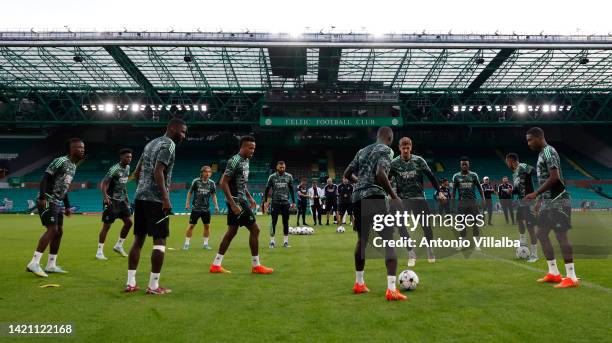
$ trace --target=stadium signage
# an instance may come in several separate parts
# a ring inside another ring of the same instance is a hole
[[[326,126],[343,127],[362,127],[385,126],[390,126],[399,127],[403,126],[403,119],[393,117],[365,118],[341,117],[336,118],[314,117],[285,118],[273,117],[260,117],[260,126],[267,127],[322,127]]]

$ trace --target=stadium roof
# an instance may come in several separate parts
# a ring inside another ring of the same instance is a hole
[[[473,97],[496,95],[600,94],[609,96],[612,86],[612,36],[509,35],[393,34],[383,35],[310,33],[294,37],[287,34],[254,33],[156,32],[0,32],[0,95],[4,94],[4,100],[17,94],[36,94],[39,100],[53,94],[142,94],[155,103],[169,103],[168,97],[180,98],[186,94],[264,94],[272,89],[291,90],[314,85],[323,89],[355,88],[392,92],[403,96],[445,94],[456,98],[454,103],[469,103]]]

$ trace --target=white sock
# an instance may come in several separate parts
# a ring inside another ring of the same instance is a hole
[[[47,268],[52,268],[56,266],[57,254],[50,254],[49,253],[48,258]]]
[[[360,285],[364,284],[364,271],[356,271],[356,283]]]
[[[258,255],[256,256],[252,256],[252,266],[255,267],[260,265],[259,257]]]
[[[149,288],[153,290],[159,288],[159,285],[160,273],[150,273],[150,275]]]
[[[128,275],[127,284],[128,286],[135,287],[136,285],[136,270],[128,270]]]
[[[284,236],[284,243],[288,243],[289,239],[289,236]]]
[[[125,239],[121,238],[120,237],[115,245],[115,247],[122,247],[123,243],[124,243]]]
[[[519,238],[521,246],[525,246],[527,245],[526,242],[526,234],[522,233],[520,233],[519,236]]]
[[[97,254],[103,254],[103,249],[104,243],[98,243],[98,247]]]
[[[567,277],[572,279],[573,281],[577,281],[576,273],[575,272],[574,264],[573,262],[571,263],[565,263],[566,273],[567,273]]]
[[[204,237],[204,245],[208,245],[209,239],[208,237]]]
[[[44,254],[41,252],[35,251],[35,252],[31,261],[31,263],[39,264],[42,256]]]
[[[556,260],[547,260],[549,271],[550,274],[555,275],[559,275],[560,273],[557,267]]]
[[[537,244],[532,244],[531,247],[531,253],[533,256],[537,256]]]
[[[224,255],[217,253],[217,254],[213,262],[213,265],[217,266],[221,266],[221,265]]]
[[[396,276],[387,276],[388,289],[392,291],[395,291],[396,289]]]
[[[186,237],[185,240],[185,245],[189,245],[190,243],[190,237]]]

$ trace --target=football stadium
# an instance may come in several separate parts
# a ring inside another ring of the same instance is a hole
[[[0,242],[1,246],[0,341],[28,340],[205,342],[246,341],[504,341],[611,341],[612,318],[612,35],[596,34],[405,32],[386,33],[310,28],[298,33],[252,30],[66,30],[0,30]]]

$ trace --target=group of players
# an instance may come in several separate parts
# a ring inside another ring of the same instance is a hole
[[[436,197],[443,205],[449,198],[458,200],[457,212],[464,214],[480,214],[476,193],[480,193],[483,209],[486,204],[478,174],[469,170],[469,158],[461,157],[461,171],[452,176],[452,193],[446,180],[439,183],[424,159],[412,153],[412,142],[407,136],[399,140],[400,155],[393,160],[393,131],[386,126],[378,129],[376,142],[359,150],[343,174],[343,183],[335,187],[330,178],[323,192],[318,188],[315,180],[310,188],[304,178],[298,186],[298,216],[305,225],[306,203],[311,206],[314,222],[321,224],[321,200],[325,201],[328,223],[330,213],[338,224],[345,212],[352,215],[353,230],[359,233],[354,255],[356,275],[353,291],[357,294],[369,292],[364,280],[365,252],[371,227],[361,213],[367,211],[385,212],[386,208],[374,209],[365,207],[376,199],[409,200],[410,210],[417,213],[430,211],[424,195],[423,180],[427,176],[436,191]],[[166,294],[172,291],[159,285],[172,211],[169,194],[176,145],[184,140],[187,129],[186,122],[176,118],[169,122],[164,135],[149,142],[145,147],[134,171],[130,177],[131,150],[121,149],[119,162],[110,168],[101,184],[104,210],[96,258],[104,260],[103,245],[110,227],[116,218],[123,220],[123,228],[113,250],[129,259],[125,292],[137,292],[136,273],[142,248],[147,235],[153,239],[150,276],[146,294]],[[528,146],[539,153],[536,169],[539,187],[535,190],[531,183],[532,167],[520,162],[516,154],[507,154],[506,163],[513,172],[513,181],[521,202],[517,211],[517,220],[530,230],[532,247],[539,239],[550,270],[539,282],[555,282],[557,288],[575,287],[579,284],[574,271],[572,248],[567,237],[567,231],[570,227],[569,198],[562,177],[559,156],[554,148],[547,144],[542,129],[532,128],[526,134]],[[68,191],[78,164],[85,158],[85,146],[82,140],[76,138],[69,141],[69,153],[52,161],[44,172],[37,201],[40,220],[46,228],[25,270],[46,278],[48,273],[67,273],[56,262],[63,231],[63,215],[71,216]],[[231,273],[221,265],[231,242],[242,225],[248,229],[252,274],[271,274],[273,269],[261,265],[259,255],[259,230],[253,210],[258,206],[247,188],[250,160],[257,144],[252,136],[243,136],[239,144],[239,152],[229,159],[219,184],[227,204],[227,229],[209,271],[213,273]],[[286,172],[286,163],[279,161],[274,174],[270,175],[261,205],[264,213],[269,211],[272,217],[270,248],[275,247],[274,232],[280,214],[284,231],[283,246],[288,247],[288,222],[290,209],[296,208],[292,176]],[[210,197],[218,213],[215,182],[210,179],[212,169],[204,165],[199,178],[193,180],[187,196],[185,208],[193,204],[183,249],[188,249],[194,226],[201,219],[204,224],[204,248],[209,249]],[[407,298],[396,289],[397,256],[393,248],[384,250],[387,270],[387,300],[403,300]],[[128,254],[122,247],[132,224],[126,185],[131,177],[137,180],[134,208],[134,241]],[[559,241],[568,277],[563,278],[558,270],[549,236],[549,231],[554,231]],[[41,258],[48,245],[49,249],[48,265],[43,270],[40,265]],[[434,239],[431,227],[423,227],[425,238]],[[428,261],[435,262],[433,250],[428,248]],[[416,257],[413,252],[409,257],[408,265],[414,265]],[[479,236],[478,227],[473,226],[473,236]],[[538,198],[536,207],[529,201]],[[467,229],[460,233],[465,238]]]

